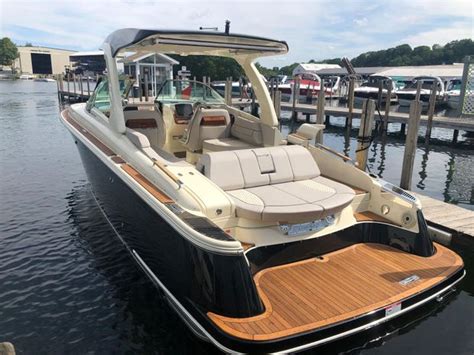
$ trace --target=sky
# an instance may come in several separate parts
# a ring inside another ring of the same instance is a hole
[[[206,1],[176,0],[172,1],[128,0],[103,1],[99,0],[0,0],[0,37],[9,37],[20,46],[28,42],[37,45],[84,51],[98,49],[107,35],[116,29],[127,27],[198,30],[200,26],[207,27],[217,27],[223,32],[225,19],[231,20],[231,32],[262,36],[287,41],[290,51],[286,55],[262,59],[261,63],[268,67],[288,65],[292,63],[346,56],[351,58],[367,51],[383,49],[406,43],[412,46],[442,44],[456,39],[474,38],[474,1],[470,0],[389,0],[385,1],[365,0],[300,1],[296,0],[278,1],[245,0],[239,1]]]

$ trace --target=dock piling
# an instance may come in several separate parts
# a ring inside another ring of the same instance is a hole
[[[422,81],[419,80],[417,83],[417,85],[415,101],[420,101],[421,91],[422,85]]]
[[[428,118],[426,131],[425,136],[425,144],[429,144],[430,136],[431,136],[432,124],[434,113],[436,101],[437,89],[437,84],[434,80],[429,100]]]
[[[400,183],[400,187],[407,190],[411,190],[411,184],[415,157],[417,146],[418,133],[421,115],[422,104],[420,100],[416,100],[410,103],[410,107],[408,131],[406,137],[404,154],[402,166],[402,170]]]
[[[229,78],[229,76],[226,80],[225,87],[225,91],[224,96],[226,104],[230,106],[232,105],[232,78]]]
[[[363,102],[362,113],[357,141],[358,143],[356,153],[356,159],[358,164],[358,168],[365,171],[367,166],[368,150],[370,146],[372,134],[374,118],[375,108],[375,101],[371,99],[368,99]]]
[[[91,77],[87,76],[87,91],[89,97],[90,95],[90,78]]]
[[[81,93],[81,97],[85,96],[84,95],[83,84],[83,79],[82,75],[79,75],[79,81]]]
[[[348,115],[346,121],[346,127],[351,130],[352,126],[353,113],[354,99],[355,79],[356,78],[352,77],[351,76],[349,84],[348,101],[348,111],[349,109]]]
[[[385,113],[384,117],[382,130],[384,133],[385,135],[388,130],[388,126],[390,109],[391,102],[392,86],[392,81],[390,80],[387,91],[386,99],[385,104]]]
[[[77,75],[73,74],[73,85],[74,95],[75,99],[77,99],[76,94],[77,96],[76,91],[76,76]],[[70,100],[70,97],[69,98]]]
[[[459,130],[455,129],[453,133],[452,143],[455,144],[457,143],[459,132]]]
[[[144,83],[145,85],[144,90],[145,98],[145,102],[148,102],[149,97],[148,86],[148,76],[145,72]]]
[[[324,81],[324,79],[321,79],[320,88],[319,93],[318,91],[317,108],[316,123],[319,124],[323,124],[324,122],[325,108],[324,110],[325,102]]]
[[[378,87],[377,105],[378,110],[380,110],[382,106],[383,88],[383,84],[384,80],[379,80]]]

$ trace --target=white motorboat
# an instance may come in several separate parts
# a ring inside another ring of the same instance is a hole
[[[403,89],[397,90],[395,92],[398,98],[400,106],[410,106],[411,102],[416,98],[418,82],[421,82],[420,99],[423,109],[427,109],[429,105],[429,101],[433,84],[436,83],[437,92],[435,105],[439,105],[445,102],[445,89],[443,81],[439,77],[435,76],[420,76],[414,78],[411,83],[407,84]]]
[[[396,89],[396,84],[390,77],[377,75],[371,75],[366,82],[362,83],[362,85],[354,89],[354,98],[356,102],[361,102],[367,99],[372,99],[377,101],[379,97],[380,86],[382,86],[382,90],[381,97],[382,103],[384,106],[387,99],[389,87],[391,87],[390,104],[397,104],[397,97],[395,93]]]
[[[260,57],[288,53],[286,42],[253,36],[213,32],[134,29],[114,31],[102,44],[108,72],[106,79],[99,83],[88,102],[71,105],[61,113],[61,121],[70,132],[77,146],[97,203],[127,252],[169,302],[193,333],[228,353],[296,352],[370,329],[442,298],[465,274],[462,260],[455,252],[431,241],[419,200],[412,194],[360,170],[346,157],[314,142],[321,126],[304,124],[295,132],[283,138],[268,90],[254,63]],[[118,75],[116,58],[125,52],[234,57],[250,80],[260,107],[260,118],[226,104],[220,95],[204,83],[186,79],[165,81],[152,104],[128,98],[126,93],[131,84]]]
[[[459,107],[460,99],[461,83],[461,79],[453,79],[448,83],[446,91],[446,101],[449,108],[454,109],[458,109]]]

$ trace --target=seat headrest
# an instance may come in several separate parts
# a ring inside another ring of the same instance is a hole
[[[219,186],[225,190],[232,190],[280,183],[314,178],[320,175],[320,171],[314,159],[309,151],[303,146],[280,146],[229,151],[211,152],[203,154],[197,165],[197,169]]]

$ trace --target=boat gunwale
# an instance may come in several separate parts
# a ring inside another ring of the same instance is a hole
[[[167,221],[176,231],[180,235],[195,245],[195,246],[213,253],[224,255],[240,255],[244,256],[244,251],[239,241],[234,239],[226,241],[217,239],[203,234],[195,230],[185,221],[181,218],[179,209],[170,207],[171,204],[164,203],[159,200],[133,177],[122,168],[120,163],[116,163],[112,158],[120,155],[97,138],[88,130],[80,125],[70,114],[67,108],[59,113],[61,121],[76,139],[79,139],[84,144],[117,176],[136,193],[142,198],[143,202],[149,205],[159,216]],[[86,135],[86,132],[106,147],[105,151]],[[81,131],[68,121],[73,120],[81,129]],[[97,155],[91,147],[93,147],[102,154]]]

